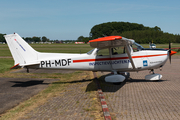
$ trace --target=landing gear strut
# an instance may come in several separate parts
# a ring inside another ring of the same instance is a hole
[[[151,69],[150,73],[155,74],[154,71],[154,69]]]
[[[27,73],[29,73],[29,68],[27,66]]]

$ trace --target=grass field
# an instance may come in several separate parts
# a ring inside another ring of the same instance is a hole
[[[13,66],[14,62],[12,58],[0,58],[0,73],[2,73],[9,70],[9,68],[11,68]]]
[[[36,50],[40,52],[59,53],[85,53],[92,49],[88,44],[81,45],[69,44],[31,44],[32,47]],[[0,56],[11,56],[11,54],[7,45],[0,45]]]

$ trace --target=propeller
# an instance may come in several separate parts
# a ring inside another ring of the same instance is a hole
[[[169,39],[169,49],[168,53],[169,51],[169,55],[170,65],[171,63],[171,43]]]

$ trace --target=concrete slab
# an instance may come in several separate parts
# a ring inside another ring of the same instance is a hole
[[[180,63],[180,59],[177,58],[172,60],[170,65],[169,61],[168,61],[163,68],[162,71],[158,70],[155,70],[155,74],[156,73],[162,74],[162,80],[154,82],[145,80],[145,75],[149,74],[149,71],[142,71],[137,73],[135,72],[130,73],[130,76],[132,79],[127,80],[120,84],[121,85],[106,84],[102,86],[103,92],[104,95],[112,118],[115,119],[120,120],[118,119],[125,120],[143,120],[147,119],[158,120],[168,120],[172,119],[176,120],[180,119],[180,66],[179,68]]]

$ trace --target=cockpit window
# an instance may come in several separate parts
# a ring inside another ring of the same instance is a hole
[[[86,53],[89,55],[91,55],[94,50],[93,48],[92,50],[91,50],[88,52]]]
[[[132,44],[132,47],[134,52],[139,51],[144,49],[141,45],[135,42]]]

